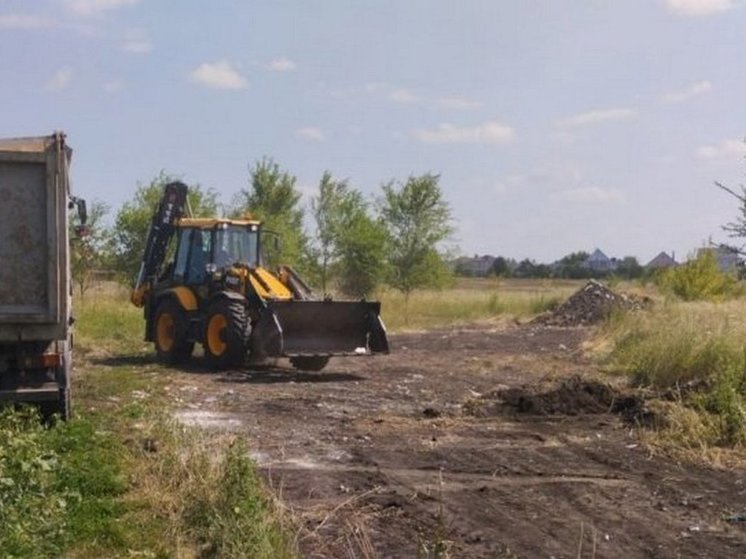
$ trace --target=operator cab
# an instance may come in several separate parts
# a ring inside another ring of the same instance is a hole
[[[173,273],[174,279],[188,285],[202,285],[208,274],[227,269],[237,263],[254,269],[260,265],[259,246],[259,223],[222,220],[183,219],[179,225],[177,245]]]

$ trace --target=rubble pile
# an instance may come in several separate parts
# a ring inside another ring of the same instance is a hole
[[[536,324],[555,326],[579,326],[595,324],[605,319],[615,310],[639,310],[647,308],[651,303],[650,298],[627,294],[616,293],[602,284],[594,280],[590,280],[587,284],[576,292],[562,304],[553,311],[540,315],[532,322]]]

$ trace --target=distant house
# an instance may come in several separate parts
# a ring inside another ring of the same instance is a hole
[[[646,270],[651,271],[669,268],[673,267],[678,266],[673,251],[670,257],[666,252],[661,252],[650,261],[645,267]]]
[[[583,263],[583,266],[595,272],[600,272],[602,273],[614,271],[618,266],[618,262],[616,259],[607,257],[600,249],[596,248],[586,259]]]
[[[457,272],[470,276],[487,276],[493,268],[495,257],[488,255],[475,255],[472,257],[461,257],[456,260],[455,265]]]

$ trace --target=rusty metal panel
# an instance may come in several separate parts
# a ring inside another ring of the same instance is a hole
[[[0,341],[39,339],[63,339],[67,333],[68,293],[69,289],[67,235],[67,163],[71,152],[64,146],[64,136],[54,135],[49,137],[12,140],[0,140]]]
[[[37,315],[47,316],[49,305],[47,266],[47,215],[46,166],[39,164],[0,162],[0,198],[3,202],[0,217],[0,263],[0,311],[3,316],[12,315],[33,317]]]

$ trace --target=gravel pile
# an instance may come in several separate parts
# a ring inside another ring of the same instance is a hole
[[[540,315],[532,322],[536,324],[558,326],[578,326],[595,324],[607,318],[613,310],[618,309],[628,311],[646,309],[651,303],[650,299],[629,294],[616,293],[595,280],[590,280],[587,284],[576,292],[554,311]]]

